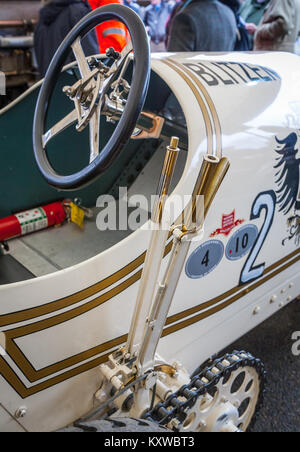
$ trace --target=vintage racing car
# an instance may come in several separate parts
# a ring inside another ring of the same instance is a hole
[[[1,177],[0,232],[2,251],[0,258],[0,431],[54,431],[75,423],[77,431],[108,417],[139,419],[177,431],[246,431],[261,400],[265,373],[263,363],[246,350],[219,356],[220,351],[296,298],[300,292],[300,225],[299,169],[300,67],[299,58],[291,54],[251,53],[207,54],[151,54],[144,26],[135,13],[123,6],[111,5],[89,13],[69,34],[57,52],[45,78],[0,112]],[[98,23],[111,18],[122,20],[129,30],[132,39],[120,54],[109,48],[105,56],[86,56],[82,49],[82,40]],[[64,65],[71,51],[75,61]]]

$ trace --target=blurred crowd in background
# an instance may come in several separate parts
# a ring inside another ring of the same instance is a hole
[[[152,52],[173,51],[231,51],[235,50],[244,51],[258,50],[295,52],[295,45],[300,32],[300,0],[152,0],[148,6],[144,7],[135,0],[45,0],[46,5],[41,11],[39,23],[36,32],[39,53],[44,57],[46,41],[50,47],[55,47],[59,35],[60,41],[67,32],[67,28],[74,24],[90,10],[112,3],[121,3],[135,11],[144,22],[151,44]],[[108,47],[112,46],[118,51],[122,50],[128,39],[126,30],[123,24],[114,21],[112,25],[98,27],[97,35],[101,53]]]
[[[40,73],[44,75],[56,50],[67,34],[79,20],[91,11],[101,6],[113,3],[120,3],[136,12],[144,23],[148,34],[152,52],[169,52],[211,51],[215,52],[242,51],[281,51],[296,52],[296,45],[300,32],[300,0],[146,0],[122,0],[42,0],[43,4],[35,31],[35,51]],[[130,39],[128,31],[124,24],[115,20],[111,20],[98,26],[94,35],[89,36],[84,49],[88,54],[103,53],[109,47],[113,47],[117,51],[121,51]]]
[[[17,97],[45,74],[57,49],[70,31],[80,20],[93,10],[112,3],[119,3],[133,10],[144,23],[148,34],[152,52],[178,52],[187,51],[206,52],[257,51],[282,51],[295,52],[300,55],[299,33],[300,27],[300,0],[21,0],[0,0],[0,67],[6,78],[7,96],[0,96],[0,109]],[[81,42],[86,55],[102,54],[111,47],[120,52],[129,41],[130,36],[124,24],[116,20],[110,20],[101,24]],[[71,51],[68,62],[75,58]]]
[[[151,40],[151,47],[153,51],[230,51],[234,50],[243,51],[261,50],[274,51],[284,51],[295,52],[295,45],[300,33],[300,0],[151,0],[151,4],[145,8],[140,7],[135,1],[131,0],[126,4],[137,12],[143,20]]]

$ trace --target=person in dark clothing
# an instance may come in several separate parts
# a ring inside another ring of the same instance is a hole
[[[39,72],[44,77],[52,59],[56,51],[67,35],[80,20],[91,11],[89,4],[82,0],[52,0],[41,9],[38,23],[35,29],[34,41],[35,45],[35,52],[37,60]],[[82,44],[83,49],[86,55],[93,55],[99,53],[99,47],[96,34],[93,30],[83,39]],[[66,63],[76,60],[71,51]]]
[[[174,6],[172,10],[171,14],[170,14],[166,24],[165,45],[167,49],[168,45],[171,29],[174,17],[176,16],[183,6],[186,0],[181,0],[183,1],[178,1]]]
[[[232,11],[226,6],[216,0],[188,0],[175,17],[172,23],[170,36],[168,44],[168,51],[172,52],[213,51],[230,51],[234,50],[236,39],[236,20]]]
[[[237,35],[236,42],[234,50],[239,51],[249,51],[251,47],[249,34],[246,28],[246,24],[240,15],[241,5],[240,0],[218,0],[222,3],[230,8],[233,12],[235,16],[237,25]]]
[[[151,4],[145,9],[144,19],[144,23],[151,40],[151,51],[161,51],[165,50],[164,46],[164,42],[166,33],[166,25],[170,14],[173,8],[173,6],[161,0],[151,0]]]

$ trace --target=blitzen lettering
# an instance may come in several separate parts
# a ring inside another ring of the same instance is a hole
[[[216,63],[208,62],[204,63],[184,63],[184,65],[195,73],[209,86],[229,85],[246,84],[265,82],[270,82],[280,80],[280,76],[274,71],[268,68],[260,66],[234,62],[214,62]]]

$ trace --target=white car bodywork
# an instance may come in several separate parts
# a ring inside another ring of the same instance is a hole
[[[175,358],[191,372],[208,358],[256,326],[300,294],[299,233],[289,240],[291,226],[287,221],[293,214],[295,205],[286,213],[280,210],[276,172],[278,142],[299,130],[300,98],[300,63],[298,57],[287,54],[235,54],[176,54],[152,55],[152,69],[168,84],[180,103],[187,121],[189,145],[185,170],[173,194],[188,195],[192,193],[201,167],[203,156],[208,153],[219,157],[223,155],[229,159],[230,168],[206,218],[202,240],[191,244],[187,265],[181,275],[158,350],[159,355],[172,364]],[[95,405],[94,396],[99,386],[99,366],[115,348],[126,342],[151,231],[138,230],[112,248],[76,266],[32,280],[0,287],[0,330],[4,333],[6,354],[0,357],[0,430],[52,431],[68,424],[89,411]],[[245,253],[231,249],[231,244],[240,247],[238,231],[243,229],[248,238],[244,240]],[[26,416],[15,419],[15,413],[24,406]],[[162,270],[166,267],[171,245],[169,240]],[[197,268],[197,257],[203,250],[205,256]],[[207,253],[213,253],[214,264],[211,269]],[[249,239],[250,231],[256,232]]]

